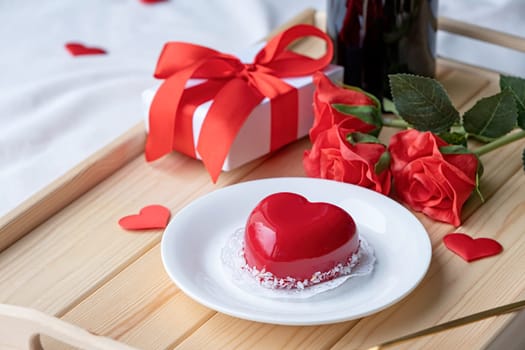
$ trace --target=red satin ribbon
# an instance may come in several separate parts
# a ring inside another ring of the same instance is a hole
[[[154,77],[165,80],[156,93],[150,108],[149,121],[149,132],[145,149],[146,160],[151,161],[157,159],[173,150],[177,150],[195,158],[193,134],[193,113],[200,104],[213,99],[212,103],[202,125],[196,148],[213,181],[217,180],[225,159],[238,132],[254,108],[266,97],[271,99],[271,151],[276,149],[296,139],[297,135],[298,113],[297,89],[284,82],[280,78],[310,75],[328,65],[333,55],[333,49],[331,41],[327,35],[315,27],[308,25],[297,25],[274,37],[256,56],[253,63],[245,64],[234,56],[226,54],[204,47],[187,43],[175,42],[167,43],[162,50]],[[315,59],[289,51],[288,46],[296,40],[308,36],[319,37],[326,42],[326,52],[322,57]],[[207,79],[203,83],[185,89],[188,79]]]

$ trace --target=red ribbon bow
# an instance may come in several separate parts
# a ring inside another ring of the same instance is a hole
[[[162,50],[156,69],[155,78],[166,79],[156,93],[150,108],[149,121],[149,132],[145,148],[146,160],[153,161],[175,149],[196,158],[193,136],[193,113],[200,104],[213,99],[212,103],[202,125],[196,149],[215,183],[229,150],[238,132],[253,109],[266,97],[271,98],[271,151],[297,139],[297,119],[298,111],[297,90],[279,78],[309,75],[327,66],[332,59],[333,49],[331,41],[327,35],[315,27],[308,25],[297,25],[276,36],[257,54],[253,63],[245,64],[234,56],[226,54],[204,47],[187,43],[175,42],[167,43]],[[315,59],[289,51],[288,46],[296,40],[307,36],[314,36],[323,39],[327,46],[326,52],[322,57]],[[207,79],[204,83],[186,88],[188,79]]]

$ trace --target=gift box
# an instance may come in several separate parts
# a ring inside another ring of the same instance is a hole
[[[335,82],[343,79],[343,67],[327,64],[331,59],[332,51],[330,39],[315,27],[301,25],[293,27],[264,46],[251,48],[234,56],[189,44],[180,45],[172,51],[179,55],[182,48],[191,50],[189,62],[168,68],[169,74],[158,74],[168,78],[158,87],[143,91],[143,103],[148,115],[148,142],[146,146],[146,156],[148,160],[153,160],[173,150],[181,152],[198,159],[202,159],[215,182],[221,170],[228,171],[269,153],[291,142],[307,135],[313,123],[313,109],[312,105],[314,89],[311,74],[320,69]],[[298,38],[311,35],[323,38],[327,44],[326,55],[318,59],[313,59],[282,49]],[[170,53],[166,46],[161,56]],[[214,72],[213,64],[219,67]],[[246,64],[240,62],[255,62]],[[297,67],[302,63],[304,67]],[[305,72],[310,74],[299,75]]]

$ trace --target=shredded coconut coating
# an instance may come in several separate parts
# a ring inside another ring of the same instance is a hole
[[[235,285],[250,294],[270,298],[301,299],[305,299],[338,287],[344,283],[349,278],[366,276],[372,273],[376,259],[373,248],[364,237],[360,237],[358,250],[348,258],[346,262],[339,264],[329,271],[319,272],[314,273],[309,279],[301,280],[294,279],[293,277],[279,278],[268,271],[261,271],[247,264],[244,254],[244,228],[236,230],[228,239],[221,252],[221,259],[225,267],[225,271],[227,275]]]
[[[301,290],[310,286],[350,274],[355,266],[359,261],[359,257],[361,249],[361,240],[357,251],[349,257],[345,263],[340,263],[328,271],[323,272],[319,271],[314,273],[309,279],[299,280],[289,276],[285,278],[281,278],[277,277],[272,273],[264,269],[260,271],[255,267],[249,266],[246,262],[241,268],[247,271],[262,287],[273,289],[299,289]],[[243,259],[244,257],[244,248],[243,250]]]

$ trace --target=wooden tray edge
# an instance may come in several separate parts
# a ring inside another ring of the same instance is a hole
[[[438,28],[439,30],[481,41],[523,52],[525,52],[525,38],[518,36],[498,31],[468,23],[445,17],[438,17]]]
[[[40,191],[39,191],[0,219],[0,252],[5,249],[39,225],[58,212],[129,162],[139,156],[143,151],[146,135],[144,124],[140,122],[108,145],[93,154]]]

